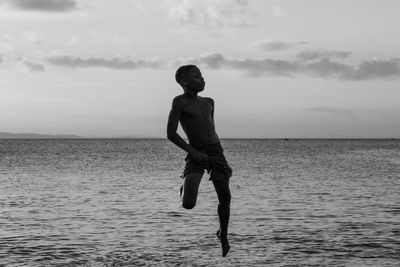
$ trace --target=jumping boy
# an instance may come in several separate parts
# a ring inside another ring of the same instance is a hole
[[[233,173],[224,156],[222,147],[218,136],[215,130],[214,117],[214,102],[212,98],[198,96],[198,93],[204,90],[205,84],[204,80],[200,71],[195,65],[186,65],[180,67],[176,72],[175,76],[177,83],[182,86],[184,93],[174,98],[168,120],[167,133],[168,139],[176,145],[187,152],[186,160],[186,165],[182,176],[183,180],[183,184],[181,188],[181,194],[182,206],[186,209],[191,209],[195,206],[200,182],[205,170],[209,173],[217,194],[219,202],[217,211],[219,219],[220,229],[216,232],[221,243],[222,251],[222,257],[226,256],[230,248],[227,236],[230,212],[230,206],[231,196],[229,186],[229,178]],[[188,139],[189,143],[188,145],[177,132],[179,121]]]

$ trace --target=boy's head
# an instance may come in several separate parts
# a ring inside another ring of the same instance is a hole
[[[185,65],[180,67],[179,67],[177,71],[176,70],[175,78],[177,82],[178,83],[182,86],[185,91],[190,90],[188,91],[199,92],[204,90],[205,83],[201,73],[197,66],[193,65]]]

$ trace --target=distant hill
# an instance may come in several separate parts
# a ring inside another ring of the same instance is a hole
[[[80,136],[74,135],[50,135],[31,133],[16,133],[0,132],[0,139],[66,139],[81,138],[85,138]]]

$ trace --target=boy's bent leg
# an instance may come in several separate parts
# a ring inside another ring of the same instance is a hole
[[[222,252],[222,256],[226,256],[230,248],[229,243],[227,237],[228,228],[230,213],[230,208],[231,196],[229,186],[229,179],[212,179],[217,194],[219,202],[217,211],[219,219],[220,229],[217,233],[218,238],[221,240]]]
[[[188,173],[183,179],[183,183],[182,202],[182,206],[186,209],[191,209],[195,206],[197,199],[198,191],[200,182],[203,175],[202,173]]]

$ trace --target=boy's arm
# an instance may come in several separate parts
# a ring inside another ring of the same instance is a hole
[[[167,128],[167,138],[176,145],[187,152],[191,154],[195,160],[201,161],[207,159],[207,155],[203,153],[198,151],[185,142],[181,136],[177,133],[178,123],[179,125],[179,120],[183,110],[184,104],[184,103],[177,98],[176,97],[173,101],[171,110],[169,114]]]
[[[212,98],[208,97],[206,98],[205,98],[211,106],[212,108],[211,112],[211,116],[214,122],[214,104],[215,106],[214,101]]]

